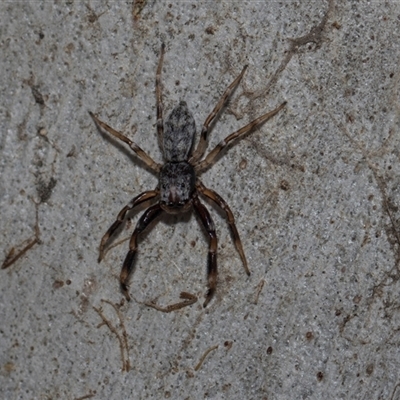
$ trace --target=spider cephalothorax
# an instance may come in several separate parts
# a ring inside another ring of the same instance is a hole
[[[243,68],[239,76],[230,84],[213,110],[207,118],[202,129],[200,139],[194,152],[193,149],[196,132],[195,121],[185,102],[181,101],[178,106],[174,108],[164,124],[161,87],[161,75],[165,46],[162,44],[161,53],[156,76],[157,118],[157,129],[164,157],[164,164],[157,163],[135,143],[125,136],[97,118],[94,114],[90,113],[97,126],[103,129],[128,145],[147,165],[159,178],[159,183],[155,189],[144,192],[132,199],[119,213],[116,220],[102,238],[99,251],[99,262],[103,259],[105,246],[111,236],[123,222],[126,213],[145,201],[152,200],[156,203],[149,207],[140,218],[130,240],[129,249],[122,267],[120,278],[121,289],[126,298],[130,301],[130,296],[128,292],[128,281],[134,266],[134,259],[137,249],[137,239],[140,233],[154,220],[164,212],[175,214],[184,212],[191,208],[197,213],[209,237],[208,276],[208,288],[204,307],[209,303],[215,291],[217,282],[217,238],[213,221],[207,209],[200,201],[199,194],[209,199],[216,204],[225,212],[234,240],[235,245],[241,257],[246,273],[250,273],[231,209],[219,194],[203,185],[198,177],[204,170],[211,166],[221,151],[229,144],[241,138],[257,126],[263,123],[276,114],[285,106],[286,101],[272,111],[263,115],[227,137],[216,146],[207,156],[203,158],[208,142],[209,126],[221,109],[226,103],[231,93],[239,83],[243,76],[247,66]]]

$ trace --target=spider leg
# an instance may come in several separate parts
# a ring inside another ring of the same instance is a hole
[[[158,66],[156,74],[156,97],[157,119],[157,131],[158,135],[159,145],[162,146],[163,140],[162,142],[163,132],[163,114],[162,91],[162,85],[161,80],[162,68],[165,50],[165,44],[163,43],[161,47],[161,52]]]
[[[119,213],[116,220],[110,227],[102,238],[99,249],[99,253],[98,262],[102,261],[104,254],[104,248],[107,242],[112,235],[118,228],[122,223],[125,217],[126,213],[142,203],[157,196],[159,193],[158,189],[151,191],[146,191],[140,194],[131,200]]]
[[[129,249],[123,264],[120,275],[120,283],[121,289],[126,299],[130,301],[130,296],[128,292],[128,282],[134,266],[134,259],[137,249],[137,239],[139,234],[143,232],[146,227],[160,215],[163,211],[161,208],[160,204],[157,203],[146,210],[139,220],[134,231],[130,240]]]
[[[235,220],[232,212],[230,208],[226,202],[218,193],[211,189],[206,188],[200,181],[197,181],[196,186],[199,192],[211,200],[219,206],[226,213],[226,217],[233,237],[235,246],[240,256],[245,270],[247,275],[250,275],[250,273],[245,255],[239,235],[235,224]]]
[[[193,164],[202,158],[206,149],[208,140],[209,126],[221,109],[226,103],[232,92],[237,86],[241,80],[248,66],[246,64],[243,68],[240,74],[228,87],[215,107],[209,115],[204,123],[201,133],[200,139],[196,149],[193,154],[189,160],[189,163]]]
[[[157,173],[161,170],[161,165],[157,163],[142,149],[134,142],[124,135],[118,131],[112,128],[107,124],[98,119],[93,113],[89,111],[90,115],[96,124],[96,125],[109,133],[115,137],[123,142],[127,143],[130,147],[145,164],[149,167],[155,172]]]
[[[285,100],[282,104],[272,111],[265,114],[259,117],[237,131],[231,134],[219,143],[202,161],[197,162],[194,166],[197,174],[203,171],[209,167],[215,160],[218,155],[230,142],[235,141],[240,139],[252,130],[257,126],[265,122],[276,114],[285,106],[287,102]]]
[[[215,293],[217,281],[217,238],[213,221],[207,209],[200,201],[196,195],[193,199],[193,206],[199,217],[210,238],[209,247],[207,270],[208,278],[208,284],[209,288],[206,294],[206,299],[203,305],[205,308]]]

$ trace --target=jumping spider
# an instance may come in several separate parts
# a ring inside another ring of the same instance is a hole
[[[213,190],[205,187],[198,177],[204,171],[210,167],[224,148],[242,138],[256,127],[263,123],[276,114],[285,106],[286,101],[272,111],[261,116],[224,139],[203,159],[208,141],[209,127],[229,98],[231,93],[238,86],[247,68],[247,64],[242,70],[239,76],[230,84],[213,110],[205,120],[198,145],[193,152],[196,130],[195,121],[185,102],[181,101],[172,111],[164,124],[163,117],[161,77],[165,48],[163,43],[157,70],[156,80],[157,131],[165,162],[164,164],[157,163],[142,149],[135,143],[127,137],[100,120],[91,111],[90,114],[99,129],[101,128],[128,145],[136,154],[159,178],[159,183],[154,190],[146,191],[133,198],[119,213],[116,220],[104,235],[100,244],[98,262],[103,259],[105,246],[112,235],[122,223],[128,211],[133,209],[143,202],[150,200],[157,201],[154,205],[148,208],[140,218],[131,237],[128,251],[120,273],[120,286],[125,297],[129,302],[128,282],[134,267],[134,260],[137,249],[137,239],[147,226],[164,212],[171,214],[184,213],[193,207],[209,236],[208,270],[208,287],[204,307],[208,304],[215,292],[217,281],[217,237],[213,221],[208,210],[200,201],[199,194],[209,199],[221,208],[225,213],[234,241],[237,250],[240,255],[246,274],[250,273],[232,212],[225,200]]]

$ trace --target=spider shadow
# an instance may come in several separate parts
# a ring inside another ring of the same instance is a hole
[[[182,213],[176,214],[170,214],[164,211],[161,216],[154,221],[151,222],[140,235],[138,239],[138,247],[141,241],[145,240],[150,233],[152,232],[155,227],[161,223],[165,224],[169,229],[176,229],[178,224],[182,223],[187,224],[191,219],[193,214],[195,214],[193,208],[191,208],[186,211]],[[164,241],[158,245],[162,245],[168,242]],[[156,205],[156,202],[151,203]]]
[[[140,243],[147,239],[148,236],[159,223],[165,223],[169,228],[174,227],[181,222],[188,223],[192,216],[194,210],[190,209],[182,214],[177,214],[175,215],[164,212],[160,217],[150,223],[138,237],[138,252],[140,252]],[[135,229],[139,220],[145,211],[152,205],[156,204],[158,202],[150,199],[134,208],[133,210],[128,211],[122,224],[117,229],[110,238],[106,248],[106,253],[114,247],[113,243],[115,242],[120,235],[122,231],[126,230],[126,222],[138,215],[135,224],[129,230],[130,232],[125,240],[129,240]]]

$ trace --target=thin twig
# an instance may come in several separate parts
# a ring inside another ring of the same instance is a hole
[[[105,324],[109,328],[111,332],[115,334],[119,342],[120,346],[121,355],[122,363],[122,370],[125,371],[129,371],[130,368],[129,359],[127,361],[124,352],[124,346],[127,342],[126,341],[126,334],[125,337],[125,341],[121,336],[117,330],[111,323],[111,322],[107,320],[102,311],[101,308],[97,308],[93,306],[93,308],[99,315],[102,319],[104,323],[98,324],[98,328]]]
[[[180,297],[183,301],[176,303],[163,307],[158,305],[154,303],[141,303],[147,306],[155,309],[159,311],[167,313],[178,310],[185,307],[193,304],[197,302],[198,298],[194,295],[186,292],[181,292]]]
[[[200,369],[205,359],[210,352],[217,349],[218,347],[218,345],[215,345],[206,350],[205,352],[198,363],[195,367],[194,370],[197,371]]]
[[[12,247],[8,254],[7,255],[1,267],[1,269],[6,269],[16,262],[21,257],[36,244],[40,244],[40,232],[38,220],[38,205],[36,205],[36,214],[35,233],[35,237],[21,250],[16,254],[15,253],[15,247]]]

